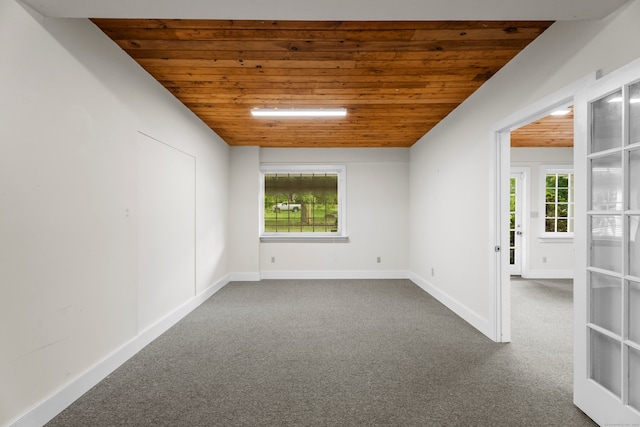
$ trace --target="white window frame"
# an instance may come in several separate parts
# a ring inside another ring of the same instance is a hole
[[[259,217],[259,230],[261,242],[320,242],[324,241],[333,242],[348,242],[346,214],[346,165],[331,165],[299,164],[293,165],[289,164],[269,165],[263,164],[260,168]],[[338,227],[336,232],[267,232],[264,230],[265,218],[265,174],[274,174],[272,173],[284,174],[288,173],[297,174],[313,174],[336,173],[338,176]]]
[[[566,164],[562,165],[558,164],[555,165],[542,165],[539,172],[540,176],[539,182],[540,182],[539,198],[540,208],[540,231],[539,240],[544,241],[562,241],[573,240],[574,232],[546,232],[546,178],[548,174],[573,174],[574,181],[575,179],[575,174],[573,165]],[[568,220],[574,220],[574,231],[575,229],[575,195],[574,193],[574,198],[569,200],[573,203],[573,209],[570,213]],[[574,183],[573,187],[575,193],[575,182]]]

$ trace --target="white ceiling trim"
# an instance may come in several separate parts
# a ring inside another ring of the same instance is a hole
[[[68,18],[143,18],[208,19],[289,20],[552,20],[591,20],[605,18],[628,0],[414,0],[298,0],[136,0],[20,0],[45,16]]]

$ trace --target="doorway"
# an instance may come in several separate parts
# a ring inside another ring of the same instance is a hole
[[[495,151],[496,159],[496,172],[494,176],[494,182],[496,190],[495,209],[495,266],[494,309],[495,342],[511,342],[510,258],[510,241],[510,176],[512,164],[512,139],[517,140],[527,136],[527,131],[531,131],[536,126],[528,126],[548,116],[553,112],[573,105],[576,94],[596,80],[596,74],[592,73],[577,81],[513,114],[494,124],[493,131],[496,137]],[[555,242],[554,235],[532,236],[532,230],[539,231],[547,219],[547,210],[544,187],[540,166],[544,164],[553,165],[559,162],[540,159],[539,163],[531,167],[531,175],[529,179],[529,207],[523,214],[523,221],[528,221],[527,229],[523,228],[524,241],[521,274],[530,277],[534,275],[548,279],[556,277],[571,278],[573,274],[573,265],[568,268],[560,268],[554,267],[555,256],[546,256],[529,247],[531,241]],[[521,159],[532,160],[531,148],[519,147],[525,154]],[[526,166],[524,163],[512,166]],[[549,139],[536,138],[547,142]],[[569,155],[570,163],[573,158]]]
[[[509,250],[509,311],[511,339],[520,347],[524,345],[539,349],[556,349],[552,353],[555,361],[553,366],[562,366],[560,370],[540,372],[544,376],[554,376],[565,379],[559,385],[571,393],[572,341],[572,330],[559,325],[570,325],[573,314],[572,296],[573,292],[573,111],[572,105],[560,105],[545,111],[543,117],[510,131],[509,140],[510,175],[509,180],[509,220],[508,224]],[[537,319],[526,313],[545,313],[545,318],[552,317],[558,321],[556,327],[546,329],[544,319]]]

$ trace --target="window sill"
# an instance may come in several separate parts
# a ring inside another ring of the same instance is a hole
[[[569,243],[573,242],[573,235],[569,236],[544,236],[538,237],[538,241],[540,242],[547,243]]]
[[[343,236],[339,235],[333,236],[329,235],[315,236],[304,235],[300,236],[290,235],[271,235],[267,236],[261,236],[260,241],[264,243],[279,242],[285,242],[289,243],[293,242],[306,243],[345,243],[349,242],[349,236]]]

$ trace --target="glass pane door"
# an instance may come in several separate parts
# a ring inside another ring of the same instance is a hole
[[[522,274],[522,244],[523,240],[522,236],[523,230],[522,222],[523,202],[524,193],[523,189],[525,176],[525,172],[514,172],[513,168],[510,177],[510,191],[509,232],[509,248],[510,270],[510,275],[518,275]]]
[[[587,226],[588,242],[587,277],[587,356],[588,378],[633,413],[640,411],[640,171],[640,81],[627,85],[621,85],[589,103],[588,112],[590,125],[588,142],[587,169],[588,189]]]

